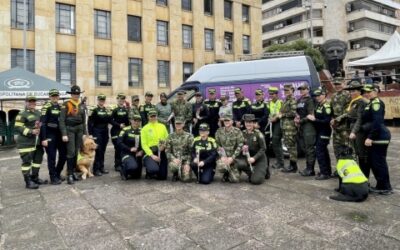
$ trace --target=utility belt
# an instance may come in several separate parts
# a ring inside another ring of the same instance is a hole
[[[47,123],[47,127],[53,129],[57,129],[59,127],[58,123]]]

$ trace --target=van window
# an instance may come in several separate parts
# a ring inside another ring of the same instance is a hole
[[[171,103],[176,100],[177,96],[177,92],[182,89],[186,91],[186,100],[191,103],[194,103],[195,101],[194,95],[198,90],[198,88],[196,87],[187,87],[185,88],[180,88],[176,91],[168,98],[168,102]]]

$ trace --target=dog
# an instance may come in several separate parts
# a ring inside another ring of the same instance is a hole
[[[79,151],[77,162],[77,168],[81,173],[82,171],[82,179],[84,180],[88,177],[93,177],[93,174],[91,170],[94,162],[95,157],[95,153],[97,146],[92,136],[83,136],[83,141],[80,152]]]

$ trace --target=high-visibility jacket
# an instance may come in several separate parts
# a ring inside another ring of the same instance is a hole
[[[343,183],[351,183],[358,184],[367,182],[368,180],[365,176],[361,170],[359,166],[354,160],[350,159],[339,159],[339,160],[336,167],[338,173],[341,178]]]
[[[141,144],[142,148],[147,156],[149,156],[153,155],[153,153],[151,149],[151,147],[158,147],[161,140],[165,143],[165,142],[168,136],[168,133],[165,125],[161,123],[157,122],[152,123],[150,122],[144,126],[141,131]]]

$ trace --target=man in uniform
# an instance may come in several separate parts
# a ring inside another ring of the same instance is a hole
[[[141,105],[139,108],[140,114],[142,118],[142,126],[145,126],[148,122],[148,113],[150,110],[154,110],[157,108],[150,102],[152,102],[153,94],[150,92],[146,92],[145,95],[145,104]]]
[[[36,108],[36,97],[32,96],[27,96],[25,109],[17,115],[15,125],[16,130],[18,133],[17,142],[17,146],[22,162],[21,169],[27,189],[37,189],[41,184],[45,184],[46,182],[40,179],[39,176],[40,165],[42,161],[44,152],[39,140],[40,128],[40,112],[34,108]]]
[[[251,103],[249,99],[245,97],[244,96],[240,87],[234,88],[234,92],[236,99],[232,104],[233,122],[234,120],[235,126],[236,128],[243,129],[242,119],[243,115],[249,113]]]
[[[193,126],[192,133],[195,137],[199,135],[199,125],[205,122],[208,121],[209,113],[207,106],[203,102],[203,98],[201,92],[196,92],[195,95],[196,100],[194,104],[192,106],[193,122]]]
[[[209,115],[207,123],[208,123],[210,128],[210,132],[209,136],[213,138],[215,137],[215,134],[218,128],[219,116],[219,110],[222,105],[221,101],[216,98],[216,90],[215,88],[212,88],[208,89],[208,95],[209,93],[208,99],[205,100],[204,103],[207,107],[209,111]]]
[[[299,171],[302,176],[314,176],[315,174],[314,170],[316,157],[315,151],[316,133],[314,125],[308,118],[308,115],[314,115],[314,102],[309,93],[309,87],[307,83],[305,83],[297,88],[300,90],[301,97],[297,101],[297,108],[296,110],[297,114],[295,118],[295,122],[299,129],[300,135],[303,139],[305,144],[306,167],[303,171]]]
[[[296,141],[297,133],[297,128],[294,119],[296,116],[297,103],[294,97],[294,87],[290,84],[285,84],[284,86],[285,100],[282,105],[282,107],[278,117],[281,121],[281,125],[283,136],[284,142],[288,150],[290,163],[289,166],[283,168],[282,172],[288,173],[293,172],[297,172],[298,167],[297,166],[297,139]]]
[[[64,142],[62,142],[61,133],[59,126],[59,119],[61,107],[58,102],[59,100],[59,91],[56,89],[51,89],[49,92],[50,101],[45,104],[42,108],[41,123],[41,134],[40,132],[41,142],[42,146],[46,148],[47,158],[50,180],[51,184],[56,185],[61,184],[61,173],[63,169],[64,165],[66,161],[66,146]],[[56,165],[56,162],[57,150],[58,152],[58,161]]]
[[[170,122],[172,110],[171,106],[167,101],[167,96],[164,92],[160,94],[160,101],[156,106],[158,121],[166,126],[168,131],[170,130]]]
[[[123,128],[129,125],[129,110],[124,106],[126,97],[123,93],[119,93],[117,96],[117,106],[112,110],[111,119],[110,121],[112,125],[111,131],[110,131],[112,142],[114,146],[115,151],[114,156],[114,170],[119,171],[121,167],[121,153],[117,143],[118,137],[120,133]]]
[[[192,120],[192,108],[191,104],[186,101],[185,98],[185,91],[181,90],[177,93],[177,99],[171,104],[172,110],[173,113],[175,117],[184,117],[185,121],[184,131],[191,132],[189,128]]]
[[[71,87],[71,91],[66,93],[71,94],[71,99],[63,103],[61,110],[59,124],[62,135],[62,140],[67,143],[67,162],[68,184],[74,184],[74,181],[80,180],[74,175],[75,168],[76,169],[78,153],[82,144],[83,136],[87,134],[86,127],[86,119],[85,110],[79,100],[79,97],[82,92],[79,86],[75,85]]]
[[[258,89],[255,91],[256,101],[250,105],[250,114],[254,114],[256,125],[255,123],[256,129],[257,129],[263,133],[265,132],[265,130],[267,123],[268,119],[268,115],[269,115],[266,103],[264,101],[264,92],[262,89]]]
[[[129,119],[130,119],[135,115],[140,115],[139,106],[139,96],[137,95],[133,95],[131,98],[132,103],[131,104],[129,112]]]
[[[184,182],[190,181],[190,167],[191,147],[193,143],[193,136],[187,132],[183,130],[184,122],[183,117],[175,117],[175,126],[176,130],[168,136],[166,143],[166,150],[165,150],[168,161],[169,170],[173,173],[172,181],[182,180]]]
[[[244,141],[243,134],[239,128],[233,126],[232,116],[226,113],[222,118],[224,122],[224,127],[219,128],[216,133],[216,141],[218,148],[219,146],[218,152],[220,157],[217,161],[217,171],[223,174],[222,181],[234,183],[239,182],[240,178],[240,174],[238,168],[238,163],[235,159],[240,155]]]

